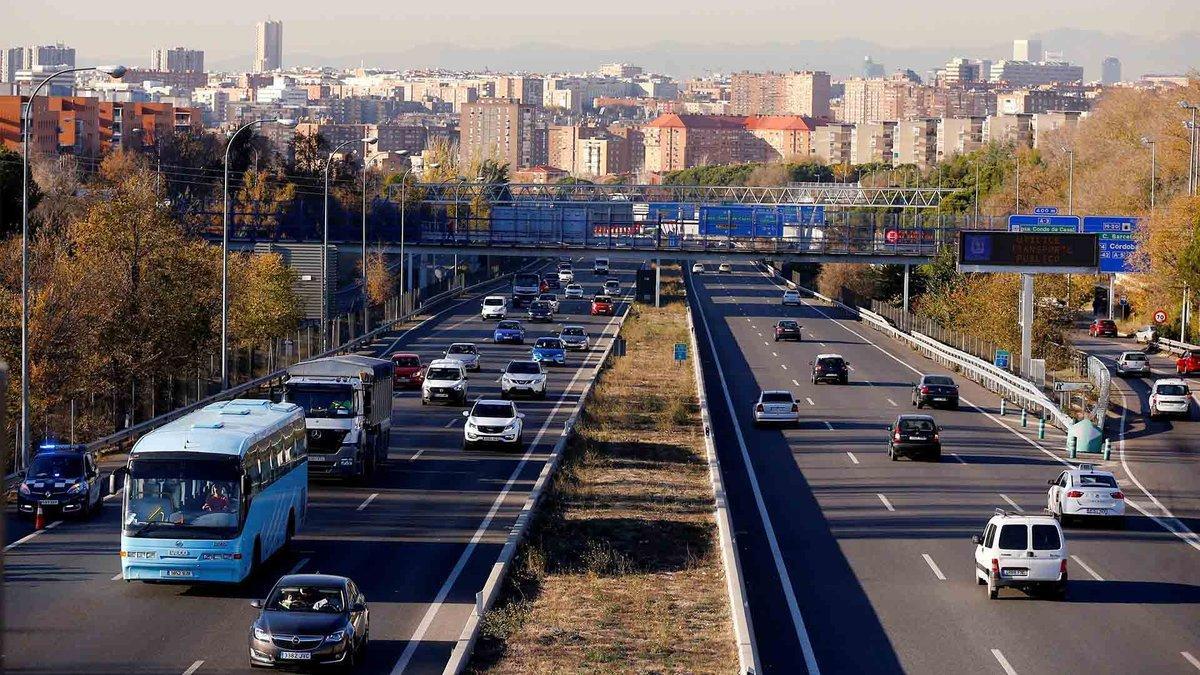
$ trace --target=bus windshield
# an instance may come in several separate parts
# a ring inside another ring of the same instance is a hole
[[[210,539],[231,538],[237,535],[241,524],[240,493],[240,470],[235,462],[210,459],[182,459],[134,458],[131,463],[122,522],[125,534],[132,537],[163,538],[199,538]]]
[[[337,417],[352,416],[354,408],[354,393],[352,387],[348,385],[331,385],[299,384],[285,386],[285,400],[300,405],[306,411],[306,417],[313,418]]]

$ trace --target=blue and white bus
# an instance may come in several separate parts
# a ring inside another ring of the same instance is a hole
[[[240,399],[211,404],[145,435],[135,443],[126,466],[118,471],[124,490],[120,557],[125,580],[239,583],[268,558],[286,545],[305,520],[307,504],[307,442],[303,407],[289,403]]]

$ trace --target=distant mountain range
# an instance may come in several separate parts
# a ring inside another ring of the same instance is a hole
[[[387,52],[320,54],[285,49],[285,65],[365,66],[397,69],[432,67],[461,70],[552,72],[593,70],[599,64],[617,61],[638,64],[650,71],[681,77],[741,70],[821,69],[841,78],[861,74],[863,58],[868,55],[891,72],[898,68],[910,68],[922,75],[956,56],[997,59],[1011,57],[1011,43],[960,49],[945,47],[897,47],[851,38],[783,43],[738,44],[700,44],[668,41],[625,48],[591,49],[535,42],[487,47],[467,47],[446,43],[425,44]],[[1087,80],[1099,79],[1101,60],[1110,55],[1122,60],[1124,78],[1130,79],[1146,73],[1183,73],[1200,68],[1200,32],[1192,31],[1161,38],[1070,29],[1057,29],[1029,35],[1042,40],[1045,51],[1062,53],[1067,60],[1084,66]],[[209,70],[241,70],[250,67],[248,54],[234,58],[208,58]],[[343,50],[349,45],[341,43],[336,48]]]

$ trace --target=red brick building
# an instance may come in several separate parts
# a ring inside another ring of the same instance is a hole
[[[679,170],[702,165],[753,162],[783,161],[808,157],[811,153],[813,132],[820,123],[810,118],[790,115],[756,116],[665,114],[644,126],[644,167],[647,172],[656,173]]]

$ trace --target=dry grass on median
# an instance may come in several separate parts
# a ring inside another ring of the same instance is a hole
[[[735,672],[737,663],[713,510],[691,365],[677,366],[673,360],[673,343],[688,341],[678,267],[669,275],[664,268],[665,307],[635,307],[623,330],[628,354],[603,374],[529,536],[514,565],[500,601],[488,615],[469,670],[476,673],[620,672],[661,673]]]

